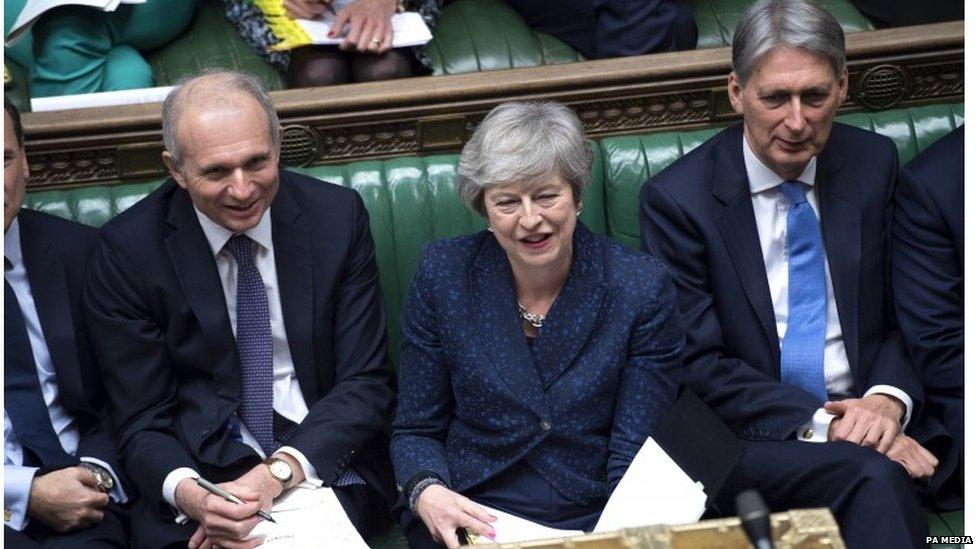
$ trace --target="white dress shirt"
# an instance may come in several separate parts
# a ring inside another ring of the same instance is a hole
[[[291,356],[285,329],[278,284],[269,207],[257,225],[244,233],[254,241],[255,263],[267,292],[273,343],[273,408],[281,416],[299,425],[309,411],[301,391]],[[235,233],[216,223],[195,208],[196,214],[214,257],[224,295],[231,327],[236,337],[237,264],[232,254],[223,247]],[[163,498],[175,507],[175,492],[177,484],[185,478],[196,478],[200,474],[189,468],[179,468],[168,474],[163,483]],[[301,465],[307,481],[319,485],[323,483],[306,457],[294,447],[284,446],[277,451],[293,456]],[[262,458],[266,457],[259,444],[243,422],[238,422],[242,441],[250,446]]]
[[[56,373],[35,305],[31,288],[23,260],[18,219],[14,218],[5,236],[5,258],[10,267],[5,266],[5,281],[10,284],[16,295],[23,314],[33,354],[43,398],[54,430],[67,454],[75,455],[80,441],[80,433],[75,421],[61,403]],[[20,531],[28,524],[27,509],[31,484],[39,468],[24,465],[23,448],[4,409],[4,509],[10,512],[10,518],[4,524]],[[124,504],[127,500],[117,475],[108,464],[96,458],[79,455],[80,460],[96,464],[109,471],[116,485],[109,495],[116,502]]]
[[[778,338],[781,346],[786,333],[789,313],[789,253],[787,241],[787,221],[790,202],[779,190],[779,186],[784,180],[762,163],[752,151],[745,137],[743,137],[743,150],[752,203],[775,316]],[[827,315],[823,363],[825,384],[830,399],[852,397],[853,379],[843,339],[829,266],[829,261],[825,252],[824,263],[826,273]],[[821,408],[814,415],[810,423],[803,426],[797,431],[798,439],[813,442],[827,441],[827,431],[833,416]],[[912,414],[912,401],[905,391],[889,385],[877,385],[870,388],[864,396],[880,393],[895,397],[906,406],[902,420],[902,429],[906,426]],[[814,189],[817,161],[814,156],[797,180],[806,185],[805,195],[815,214],[819,218],[818,200]]]

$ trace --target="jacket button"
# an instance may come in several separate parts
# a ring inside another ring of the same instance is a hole
[[[550,431],[552,429],[552,425],[550,421],[548,420],[542,420],[540,424],[541,429],[546,432]]]
[[[807,429],[803,432],[802,437],[807,440],[811,439],[814,435],[814,431],[811,429]]]

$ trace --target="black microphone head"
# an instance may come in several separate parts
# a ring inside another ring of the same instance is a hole
[[[769,517],[769,510],[761,496],[756,490],[747,490],[738,494],[736,498],[736,509],[744,530],[754,546],[768,546],[771,542],[771,529]]]

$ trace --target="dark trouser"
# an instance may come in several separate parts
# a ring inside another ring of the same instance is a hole
[[[31,548],[60,549],[92,548],[101,549],[120,549],[129,547],[129,535],[126,523],[128,514],[113,504],[106,508],[103,519],[99,524],[67,533],[59,533],[32,519],[23,532],[4,526],[4,547],[8,549],[27,549]]]
[[[388,504],[376,491],[363,484],[352,485],[333,488],[337,498],[353,525],[364,539],[384,531],[391,525],[392,519]]]
[[[840,526],[842,537],[849,548],[927,547],[925,540],[928,530],[912,481],[902,466],[871,449],[844,442],[812,443],[791,440],[787,441],[743,441],[744,457],[716,499],[716,504],[723,515],[735,515],[734,499],[740,491],[753,488],[761,492],[772,512],[801,508],[829,507]]]

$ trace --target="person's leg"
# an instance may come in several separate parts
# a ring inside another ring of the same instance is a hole
[[[42,528],[36,539],[41,547],[45,549],[73,549],[81,547],[99,549],[125,549],[129,547],[129,532],[125,523],[128,519],[126,512],[111,504],[105,511],[103,520],[99,523],[89,527],[66,533],[59,533],[47,528]]]
[[[352,82],[366,82],[405,78],[413,75],[413,57],[409,49],[392,49],[381,55],[354,54],[351,60],[352,76]]]
[[[11,59],[27,69],[33,63],[32,56],[32,38],[30,32],[25,32],[17,43],[12,46],[5,46],[4,53],[6,59]],[[6,36],[22,10],[27,0],[4,0],[4,36]]]
[[[41,547],[25,533],[6,526],[4,526],[4,534],[3,547],[7,549],[38,549]]]
[[[335,47],[323,47],[309,46],[293,50],[288,73],[288,80],[291,87],[310,87],[342,84],[350,82],[349,55]]]
[[[333,488],[335,494],[351,522],[364,539],[381,532],[388,528],[393,521],[388,506],[381,497],[365,484],[354,484],[345,486],[338,486]]]
[[[197,0],[149,0],[144,4],[134,4],[123,10],[123,6],[113,12],[109,23],[114,29],[116,43],[127,44],[140,51],[158,48],[168,43],[183,34],[192,21],[196,12]]]
[[[716,499],[716,504],[723,514],[735,514],[734,497],[743,490],[753,488],[759,491],[773,512],[799,508],[829,507],[840,526],[842,536],[849,547],[926,547],[927,525],[910,478],[902,466],[871,449],[844,442],[816,444],[792,440],[777,442],[743,441],[745,452],[742,460]]]

